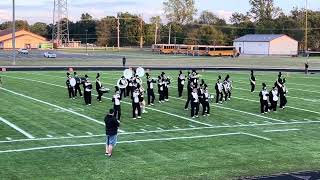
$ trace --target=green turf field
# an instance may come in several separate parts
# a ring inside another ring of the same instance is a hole
[[[102,104],[98,103],[93,95],[93,105],[89,107],[84,106],[84,99],[69,100],[65,86],[65,72],[56,72],[7,72],[1,73],[3,83],[0,90],[0,179],[231,179],[239,177],[266,175],[288,172],[311,170],[318,170],[320,166],[319,142],[320,106],[319,75],[306,75],[295,73],[285,74],[289,91],[288,98],[288,107],[275,113],[264,115],[259,114],[259,102],[258,92],[251,94],[249,90],[248,73],[240,72],[229,72],[233,81],[234,88],[231,101],[221,105],[211,104],[211,116],[192,119],[189,111],[184,110],[185,99],[177,98],[176,79],[178,71],[166,71],[173,81],[170,91],[170,101],[164,104],[159,104],[147,109],[149,114],[143,114],[141,121],[131,119],[131,103],[129,99],[124,99],[122,103],[122,111],[121,132],[119,136],[119,142],[111,159],[104,156],[104,143],[105,139],[103,119],[107,111],[112,105],[110,98],[113,93],[105,94]],[[103,84],[111,89],[123,72],[116,71],[101,72]],[[258,84],[266,82],[269,88],[277,77],[277,73],[257,72]],[[218,75],[226,76],[226,72],[201,72],[202,76],[210,86],[210,91],[214,91],[213,85]],[[94,80],[96,72],[77,72],[81,74],[87,73]],[[151,75],[156,77],[161,71],[152,71]],[[261,88],[259,84],[257,91]]]

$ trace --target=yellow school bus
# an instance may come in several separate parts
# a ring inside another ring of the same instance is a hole
[[[192,47],[191,55],[192,54],[194,56],[206,56],[208,53],[208,47],[205,45],[196,45]]]
[[[155,52],[162,54],[173,54],[175,53],[177,49],[175,45],[167,44],[157,44],[155,45],[156,44],[152,45],[152,51]]]
[[[238,56],[238,53],[235,47],[231,46],[208,46],[208,51],[207,55],[210,56],[229,56],[233,57]]]

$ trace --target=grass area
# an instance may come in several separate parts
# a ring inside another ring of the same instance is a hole
[[[205,57],[178,55],[169,55],[155,54],[149,51],[136,49],[133,50],[125,49],[119,52],[110,50],[106,51],[102,50],[94,50],[96,51],[89,50],[89,55],[87,55],[84,49],[66,49],[64,50],[59,50],[58,57],[55,59],[48,59],[41,56],[42,52],[33,51],[29,56],[19,56],[16,65],[23,66],[122,66],[122,59],[125,55],[127,59],[127,66],[151,66],[166,67],[170,66],[185,67],[231,67],[254,68],[296,68],[303,69],[307,58],[299,57],[295,58],[287,57],[273,57],[243,56],[238,58],[220,57]],[[310,69],[320,69],[320,57],[310,57],[308,60],[310,65]],[[0,66],[12,66],[12,60],[6,56],[1,58],[1,54],[6,53],[10,56],[10,52],[0,52]]]
[[[258,93],[249,93],[248,73],[229,72],[234,83],[234,87],[232,100],[222,105],[211,104],[211,117],[190,118],[190,112],[183,109],[186,93],[182,99],[177,98],[176,79],[178,72],[174,71],[166,71],[173,81],[170,91],[170,101],[163,105],[156,103],[154,107],[147,109],[149,113],[143,115],[142,120],[131,120],[131,100],[125,98],[122,103],[122,117],[121,128],[123,132],[119,134],[119,142],[111,159],[104,157],[104,130],[103,119],[107,111],[113,105],[110,99],[112,93],[104,95],[103,103],[98,103],[93,95],[93,105],[89,107],[85,106],[83,99],[69,100],[65,86],[65,72],[58,71],[54,72],[6,72],[1,74],[3,81],[0,91],[0,118],[7,120],[35,138],[30,139],[24,134],[0,120],[0,179],[106,179],[174,179],[232,179],[238,177],[266,175],[278,173],[311,170],[319,170],[319,132],[320,115],[319,107],[320,103],[319,84],[314,84],[320,80],[320,75],[311,75],[307,76],[297,73],[286,74],[289,91],[287,109],[265,115],[259,113]],[[103,84],[112,89],[123,72],[113,71],[101,72]],[[228,72],[213,72],[209,71],[201,73],[213,93],[215,79],[220,74],[224,77]],[[257,76],[258,84],[265,82],[270,86],[277,77],[277,73],[259,72]],[[93,79],[97,71],[77,72],[82,75],[87,74]],[[152,76],[157,76],[161,71],[151,71]],[[262,87],[258,85],[257,92]]]

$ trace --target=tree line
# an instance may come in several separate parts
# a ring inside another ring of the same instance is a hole
[[[207,10],[201,11],[197,17],[198,11],[194,0],[166,0],[163,4],[163,8],[166,19],[165,24],[163,19],[159,16],[151,17],[148,23],[138,15],[125,12],[120,12],[115,16],[107,16],[100,19],[96,19],[87,13],[83,13],[78,21],[75,22],[69,21],[69,26],[70,40],[78,40],[85,42],[87,29],[87,39],[88,43],[93,43],[99,46],[117,46],[117,36],[118,20],[119,18],[120,38],[120,42],[121,46],[139,46],[142,38],[143,45],[148,46],[152,45],[156,39],[157,43],[188,44],[223,45],[231,45],[234,39],[247,34],[286,34],[300,42],[300,49],[303,49],[305,33],[305,18],[306,10],[302,9],[294,8],[287,14],[274,4],[274,0],[249,0],[250,8],[247,13],[233,13],[228,22],[215,14]],[[320,45],[320,11],[308,10],[308,47],[311,49],[319,49]],[[21,20],[17,20],[16,25],[18,29],[25,29],[50,39],[52,38],[52,34],[53,24],[49,24],[38,22],[31,25],[26,21]],[[0,29],[6,29],[11,27],[12,22],[8,21],[0,24]]]

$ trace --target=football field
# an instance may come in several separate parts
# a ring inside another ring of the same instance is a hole
[[[118,142],[112,158],[108,158],[104,155],[105,135],[104,118],[108,110],[113,106],[111,100],[117,80],[122,76],[122,71],[100,71],[102,81],[104,86],[111,89],[110,93],[104,94],[103,102],[99,103],[96,99],[97,92],[93,91],[93,106],[85,106],[83,98],[69,99],[65,83],[66,79],[66,72],[62,71],[23,71],[19,72],[1,72],[2,82],[0,90],[0,179],[163,179],[232,179],[236,178],[267,175],[290,172],[319,170],[320,164],[320,137],[319,133],[320,117],[320,76],[316,74],[312,75],[305,75],[301,73],[283,73],[287,80],[288,94],[288,105],[285,110],[279,109],[277,113],[260,114],[259,93],[262,81],[266,83],[269,90],[277,77],[278,72],[257,72],[256,76],[258,85],[255,93],[250,93],[249,72],[233,72],[211,71],[200,72],[201,76],[209,86],[209,91],[214,95],[214,84],[219,74],[224,78],[228,73],[233,81],[232,100],[219,104],[211,103],[211,116],[202,116],[194,119],[190,117],[190,111],[185,111],[184,107],[186,100],[186,86],[183,98],[178,98],[177,81],[178,71],[164,71],[173,80],[169,90],[170,101],[163,104],[156,103],[152,106],[146,108],[148,113],[142,115],[142,119],[132,120],[132,112],[131,99],[127,98],[121,102],[122,116]],[[80,71],[79,76],[88,75],[94,86],[96,71]],[[151,77],[157,77],[161,71],[150,71]]]

